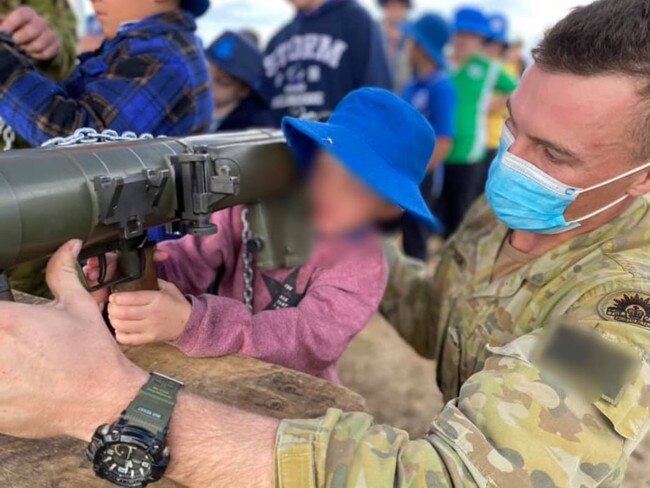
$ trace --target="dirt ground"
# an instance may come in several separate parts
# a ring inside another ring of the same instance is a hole
[[[396,333],[388,323],[378,317],[373,320],[369,326],[352,344],[340,363],[340,373],[343,384],[365,397],[369,408],[379,422],[384,422],[405,429],[413,436],[420,436],[426,431],[429,423],[442,406],[440,394],[435,384],[435,363],[420,358]],[[624,488],[650,488],[650,434],[632,455]]]

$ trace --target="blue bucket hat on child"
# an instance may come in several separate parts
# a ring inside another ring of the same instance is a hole
[[[494,14],[488,17],[488,25],[490,32],[488,39],[491,42],[497,42],[506,46],[509,45],[508,36],[509,25],[508,20],[506,16],[502,14]]]
[[[206,56],[208,60],[227,73],[243,82],[253,89],[257,94],[261,96],[259,91],[263,69],[263,56],[260,50],[248,39],[244,36],[231,31],[226,31],[211,44],[206,51]]]
[[[451,34],[449,25],[443,17],[437,14],[430,13],[422,15],[417,21],[403,24],[401,29],[405,36],[412,38],[436,63],[439,67],[444,68],[446,64],[446,59],[444,55],[444,47],[448,43]]]
[[[454,32],[459,33],[467,33],[476,34],[488,38],[490,34],[488,23],[488,19],[482,11],[473,7],[466,7],[460,9],[456,12],[453,27]]]
[[[208,9],[210,4],[210,0],[181,0],[180,5],[181,9],[185,10],[191,13],[196,17],[203,15]]]
[[[336,157],[354,176],[385,199],[435,229],[442,227],[439,222],[431,213],[422,196],[419,186],[424,178],[426,170],[435,147],[435,133],[427,120],[409,104],[389,91],[377,88],[362,88],[349,93],[338,105],[327,123],[284,117],[282,127],[287,143],[302,168],[307,170],[317,149],[322,149]]]

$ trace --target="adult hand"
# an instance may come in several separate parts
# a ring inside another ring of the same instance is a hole
[[[47,268],[47,282],[55,297],[53,304],[38,306],[0,302],[0,432],[16,437],[41,438],[65,435],[89,440],[98,425],[116,420],[121,412],[135,396],[148,376],[124,356],[106,328],[95,302],[81,284],[77,274],[76,261],[82,242],[71,241],[54,254]]]
[[[26,52],[31,58],[41,61],[47,61],[56,57],[61,49],[61,45],[58,37],[45,17],[39,15],[32,7],[22,6],[17,8],[7,15],[0,24],[0,30],[10,34],[18,47]]]
[[[116,293],[110,296],[108,311],[110,321],[115,330],[118,342],[127,345],[140,345],[159,342],[168,342],[176,340],[180,337],[186,326],[192,311],[192,307],[190,303],[176,286],[163,280],[158,280],[160,291],[143,291]]]

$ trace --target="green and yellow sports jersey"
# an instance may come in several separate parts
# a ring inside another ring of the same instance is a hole
[[[456,116],[456,136],[452,150],[447,159],[447,164],[472,164],[481,162],[485,159],[487,139],[487,113],[492,96],[496,92],[507,95],[513,92],[517,86],[517,80],[507,73],[501,64],[478,54],[472,57],[453,74],[453,79],[458,95],[458,106]]]

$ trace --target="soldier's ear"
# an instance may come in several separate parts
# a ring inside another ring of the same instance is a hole
[[[633,186],[628,190],[628,194],[632,197],[640,197],[646,194],[650,193],[650,171],[646,171],[644,174],[643,172],[644,178]]]

